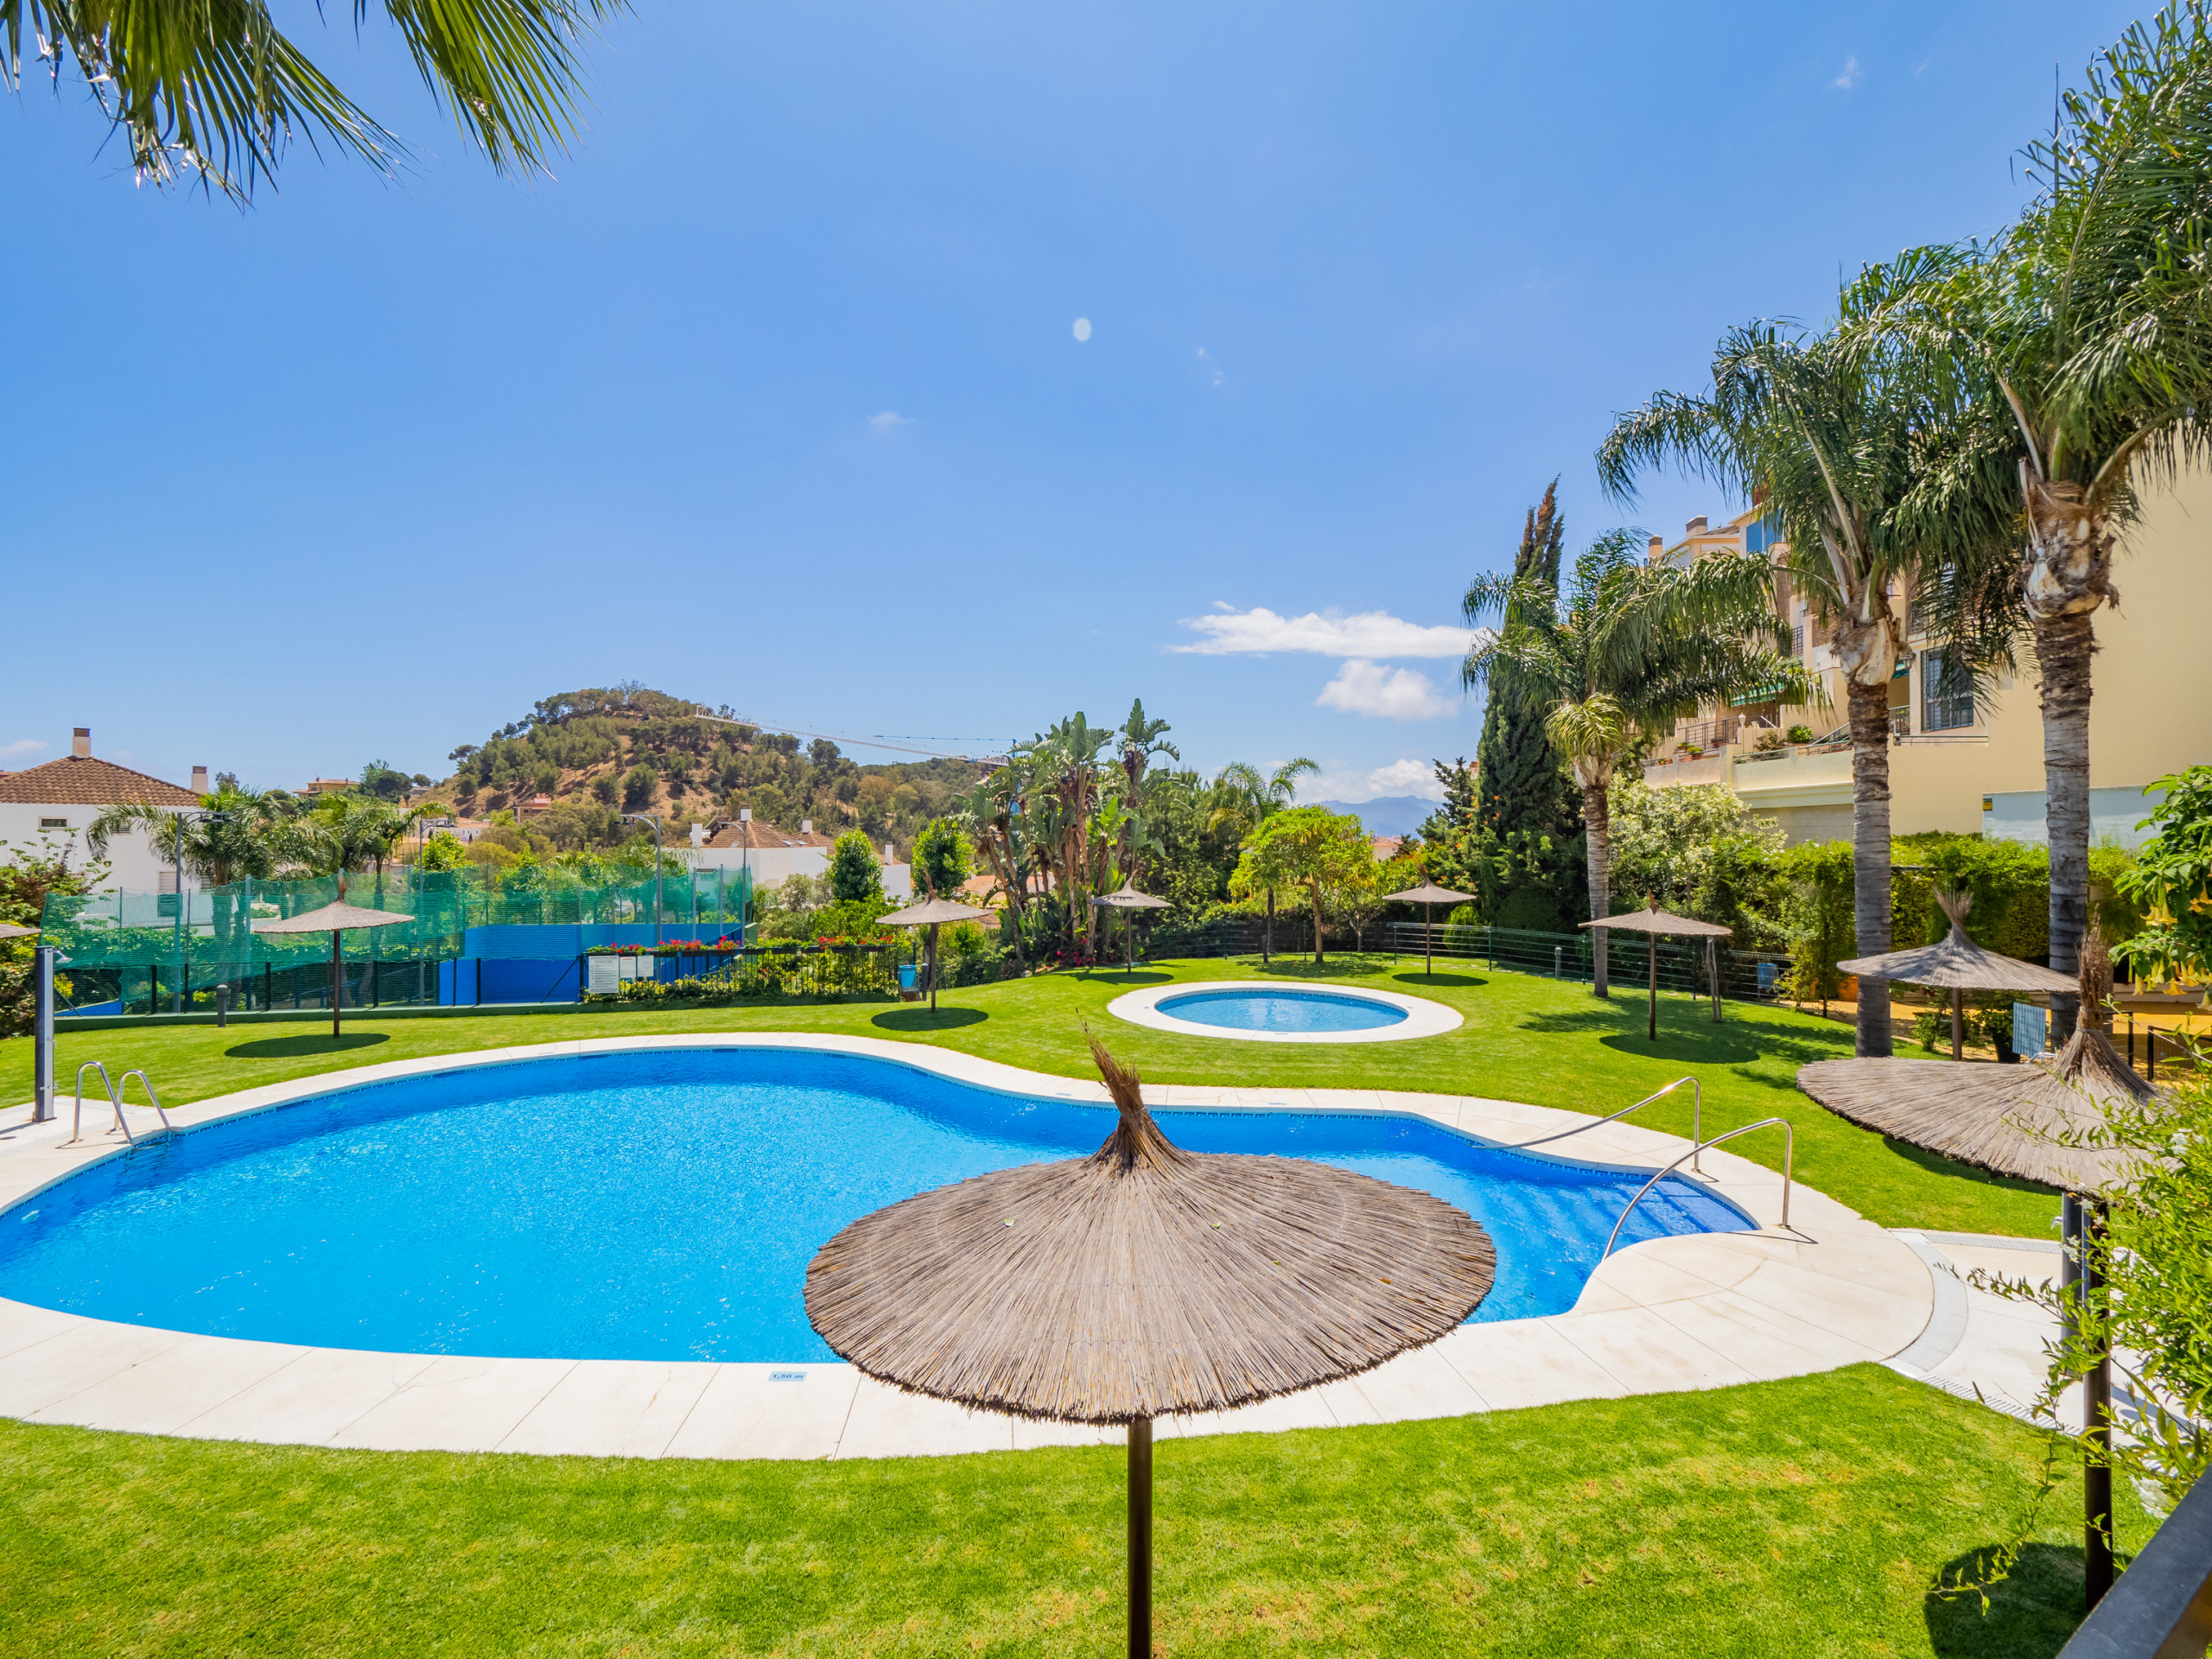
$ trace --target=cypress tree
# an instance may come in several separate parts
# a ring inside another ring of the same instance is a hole
[[[1493,681],[1478,750],[1479,825],[1501,839],[1515,832],[1564,838],[1579,833],[1580,800],[1571,779],[1544,735],[1542,712],[1518,708],[1500,683]],[[1556,505],[1556,477],[1547,487],[1539,505],[1529,511],[1514,567],[1516,579],[1538,581],[1556,590],[1560,577],[1564,524]]]

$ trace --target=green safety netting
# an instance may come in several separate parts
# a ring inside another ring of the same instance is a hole
[[[84,897],[48,896],[42,918],[41,937],[74,968],[201,965],[238,972],[329,961],[327,936],[257,933],[251,920],[296,915],[334,901],[339,895],[335,877],[186,889],[181,894],[112,891]],[[551,868],[349,874],[345,896],[349,903],[411,916],[412,922],[345,932],[340,952],[347,962],[447,960],[463,954],[467,931],[486,926],[652,925],[656,915],[656,883],[650,872],[609,881],[584,880]],[[748,873],[739,868],[669,871],[662,879],[658,899],[666,938],[715,939],[740,932],[753,892]],[[498,955],[574,955],[573,940],[549,935],[541,951],[525,933],[501,938]]]

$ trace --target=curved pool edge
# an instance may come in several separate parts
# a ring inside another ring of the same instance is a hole
[[[1161,1033],[1230,1040],[1284,1044],[1339,1044],[1403,1041],[1439,1035],[1460,1027],[1465,1017],[1457,1010],[1433,1000],[1370,987],[1351,987],[1319,982],[1247,980],[1185,982],[1143,988],[1126,993],[1108,1004],[1107,1013],[1128,1023]],[[1184,1019],[1163,1010],[1160,1005],[1169,1000],[1221,992],[1301,994],[1370,1001],[1401,1010],[1406,1018],[1390,1025],[1347,1031],[1316,1032],[1273,1032],[1215,1026]]]
[[[116,1431],[339,1447],[639,1457],[811,1458],[930,1454],[1106,1441],[1111,1431],[1019,1421],[898,1392],[843,1364],[490,1358],[295,1346],[110,1322],[0,1299],[0,1415]],[[1767,1380],[1891,1357],[1919,1338],[1935,1307],[1929,1268],[1902,1241],[1802,1183],[1792,1194],[1793,1231],[1780,1231],[1781,1177],[1717,1149],[1705,1154],[1708,1187],[1758,1224],[1758,1231],[1671,1236],[1625,1248],[1598,1267],[1570,1313],[1468,1326],[1362,1376],[1232,1412],[1161,1423],[1162,1433],[1212,1433],[1372,1423]],[[182,1129],[401,1077],[571,1055],[658,1048],[780,1048],[868,1056],[1004,1094],[1109,1106],[1103,1084],[1039,1074],[946,1049],[837,1034],[749,1032],[577,1040],[382,1063],[217,1096],[170,1112]],[[1147,1084],[1147,1103],[1165,1109],[1364,1113],[1416,1116],[1479,1141],[1502,1144],[1596,1122],[1593,1116],[1465,1096],[1353,1090],[1261,1090]],[[67,1122],[32,1127],[22,1107],[0,1116],[0,1209],[14,1205],[122,1147],[64,1147]],[[1576,1163],[1649,1171],[1688,1150],[1683,1139],[1614,1123],[1583,1136]]]

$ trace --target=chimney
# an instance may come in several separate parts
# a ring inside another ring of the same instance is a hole
[[[1662,561],[1664,551],[1663,537],[1655,535],[1649,537],[1648,551],[1648,563],[1656,566]]]
[[[887,865],[896,862],[894,847],[892,842],[887,841],[883,845],[883,862]]]
[[[1700,515],[1689,519],[1686,525],[1686,535],[1691,537],[1701,536],[1707,533],[1708,521],[1707,515]]]
[[[694,822],[690,826],[689,835],[690,844],[695,849],[703,847],[708,838],[707,831],[705,824]]]
[[[204,764],[192,767],[189,788],[191,793],[202,796],[211,793],[208,769]]]
[[[748,807],[740,809],[739,815],[739,819],[741,823],[750,823],[753,816],[752,810]]]
[[[813,822],[810,818],[802,819],[802,835],[810,835],[813,831]]]
[[[89,758],[92,754],[90,728],[75,728],[73,731],[72,753],[74,758]]]

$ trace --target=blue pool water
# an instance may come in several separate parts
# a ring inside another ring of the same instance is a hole
[[[1165,999],[1156,1005],[1160,1012],[1195,1023],[1236,1030],[1285,1033],[1345,1032],[1374,1029],[1401,1023],[1408,1017],[1404,1010],[1384,1002],[1351,995],[1262,989],[1198,992]]]
[[[800,1292],[807,1262],[837,1230],[882,1205],[988,1170],[1092,1152],[1113,1126],[1111,1109],[995,1094],[881,1060],[795,1052],[698,1049],[569,1057],[466,1069],[355,1088],[148,1142],[0,1212],[0,1296],[102,1318],[215,1334],[327,1346],[515,1357],[808,1361],[832,1357],[806,1321]],[[1497,1286],[1474,1317],[1485,1320],[1560,1312],[1572,1305],[1639,1179],[1477,1146],[1421,1120],[1392,1116],[1166,1111],[1158,1116],[1167,1135],[1192,1149],[1302,1155],[1434,1192],[1474,1214],[1492,1234],[1500,1256]],[[1632,1217],[1624,1240],[1747,1226],[1736,1210],[1671,1177]]]

